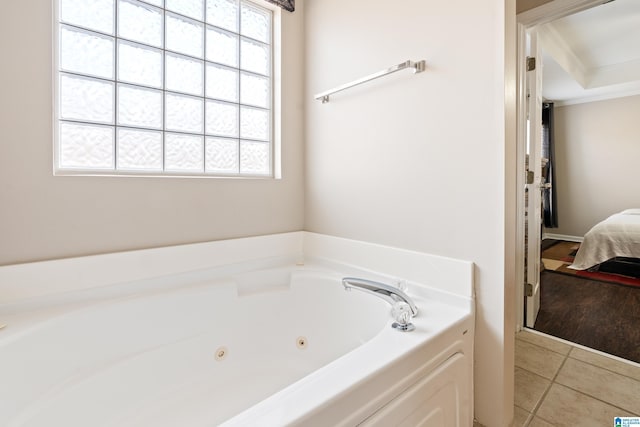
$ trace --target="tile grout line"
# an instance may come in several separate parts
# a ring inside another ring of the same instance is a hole
[[[609,372],[615,374],[640,382],[640,379],[631,376],[611,369],[597,364],[574,357],[568,356],[572,359],[595,367]],[[636,367],[632,365],[625,364],[625,362],[622,362],[615,359],[609,359],[615,363],[624,364],[627,366],[631,366],[640,370],[640,367]],[[603,357],[607,357],[608,356],[603,356],[596,353],[593,354]],[[579,347],[572,347],[579,349],[584,350]]]
[[[555,379],[564,365],[572,350],[573,346],[567,344],[570,348],[568,352],[564,354],[545,346],[538,343],[535,343],[522,338],[519,338],[521,341],[533,346],[546,350],[564,357],[563,358],[562,362],[552,378],[551,379],[543,377],[539,374],[524,368],[519,366],[519,368],[550,381],[548,385],[537,403],[529,414],[529,416],[525,423],[522,427],[528,427],[533,420],[537,415],[537,411],[542,404],[551,387],[555,383]],[[542,418],[544,421],[547,421]]]
[[[514,402],[514,408],[518,408],[523,410],[524,411],[528,414],[527,418],[522,426],[518,426],[521,427],[527,427],[533,419],[534,415],[533,413],[528,411],[527,409],[517,405]],[[516,427],[515,423],[514,426],[515,427]],[[515,417],[514,420],[515,422]]]
[[[538,416],[537,412],[542,405],[548,394],[551,388],[555,384],[561,386],[580,394],[622,411],[631,413],[633,412],[620,407],[616,404],[611,403],[581,391],[555,381],[569,358],[589,365],[623,377],[635,381],[640,381],[640,380],[630,376],[599,365],[570,356],[574,349],[587,351],[591,350],[566,343],[570,347],[568,352],[564,354],[538,343],[531,342],[525,339],[520,338],[520,340],[529,344],[552,352],[563,356],[562,362],[540,398],[538,402],[530,413],[528,418],[522,427],[528,427],[536,416],[546,422],[550,422],[543,418]],[[519,367],[538,376],[536,373],[527,369]],[[611,360],[617,363],[624,363],[612,358]]]
[[[579,394],[587,397],[593,400],[595,400],[606,405],[614,408],[624,412],[633,413],[629,410],[621,407],[616,404],[617,403],[608,402],[590,394],[586,393],[585,391],[579,390],[567,385],[561,383],[553,382],[553,383],[575,392]],[[633,415],[636,416],[640,416],[640,415]]]
[[[568,389],[582,395],[614,408],[624,412],[628,412],[628,413],[632,414],[632,411],[622,408],[613,403],[605,401],[595,396],[588,394],[583,391],[576,389],[564,384],[553,382],[553,383]],[[638,415],[632,415],[635,416],[640,416],[640,414],[636,414]]]
[[[554,342],[564,344],[571,348],[567,354],[570,358],[622,376],[638,381],[640,381],[640,379],[628,375],[597,364],[593,362],[584,360],[570,355],[573,350],[581,350],[597,356],[605,358],[615,363],[639,369],[640,371],[640,363],[622,358],[610,357],[615,355],[608,354],[577,343],[570,342],[566,340],[536,331],[537,333],[529,332],[532,334],[538,336],[542,336]],[[522,341],[545,349],[556,353],[562,355],[562,353],[540,344],[528,340],[524,338],[516,338]]]
[[[572,346],[572,349],[568,352],[568,357],[575,361],[586,364],[593,367],[610,373],[615,374],[627,379],[640,383],[640,380],[635,378],[607,368],[603,367],[599,365],[570,356],[574,348],[575,349],[581,349],[578,347]],[[622,411],[632,413],[632,411],[621,407],[616,403],[609,402],[601,399],[601,398],[592,395],[582,390],[579,390],[564,384],[555,382],[555,376],[554,379],[554,383],[569,389],[583,395],[591,398],[607,405],[613,407]],[[613,359],[611,359],[618,363],[624,363]],[[564,367],[564,361],[563,364]]]
[[[528,427],[531,423],[535,417],[535,415],[532,411],[527,418],[527,419],[522,427]]]
[[[569,357],[570,350],[564,356],[563,360],[559,367],[555,373],[548,386],[543,393],[541,397],[531,413],[532,416],[530,422],[523,427],[527,427],[533,419],[538,416],[537,412],[542,405],[548,394],[551,388],[556,383],[555,381],[561,370]],[[551,423],[545,419],[540,417],[542,420]]]
[[[537,412],[549,392],[552,385],[556,384],[563,387],[612,407],[620,410],[620,411],[632,413],[633,412],[620,407],[616,404],[605,401],[597,397],[580,390],[571,387],[562,383],[556,382],[557,377],[567,361],[570,357],[571,351],[577,347],[572,347],[565,356],[561,364],[551,380],[549,385],[545,390],[538,403],[531,413],[531,419],[522,427],[526,427],[532,422],[533,418],[538,416]],[[571,357],[571,359],[588,364],[597,368],[605,370],[609,372],[618,373],[593,364]],[[539,418],[549,423],[551,422],[541,417]],[[625,376],[627,378],[634,380],[634,378]],[[623,376],[622,374],[618,374]]]

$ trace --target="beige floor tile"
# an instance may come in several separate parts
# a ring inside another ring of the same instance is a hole
[[[549,379],[552,379],[558,371],[565,357],[558,353],[531,343],[517,339],[515,345],[515,365]]]
[[[592,427],[613,426],[613,417],[620,416],[631,416],[633,415],[615,407],[583,394],[558,384],[554,383],[545,397],[540,407],[537,411],[535,415],[548,423],[560,427],[573,427],[577,426],[586,427]]]
[[[515,405],[529,412],[533,412],[540,401],[544,393],[551,383],[551,381],[529,371],[516,367],[515,370]]]
[[[529,427],[555,427],[555,425],[547,422],[538,417],[533,417],[533,418],[528,426]]]
[[[514,420],[513,427],[524,427],[527,423],[531,414],[525,410],[517,406],[514,406]]]
[[[596,366],[575,359],[569,358],[562,367],[555,381],[558,383],[616,406],[637,414],[640,413],[640,381],[635,380]]]
[[[626,362],[622,362],[616,359],[602,355],[598,353],[574,347],[569,355],[569,357],[583,361],[618,373],[640,381],[640,365]]]
[[[523,330],[516,335],[516,338],[545,348],[556,352],[564,355],[568,354],[572,347],[571,345],[567,344],[549,336],[525,330]]]

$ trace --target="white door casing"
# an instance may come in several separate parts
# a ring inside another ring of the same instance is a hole
[[[528,194],[527,213],[528,220],[527,228],[528,243],[526,249],[527,264],[526,287],[526,326],[533,329],[540,307],[540,257],[542,202],[541,198],[542,184],[541,152],[542,138],[542,61],[541,49],[537,39],[536,28],[529,30],[530,57],[535,58],[535,66],[527,68],[528,118],[528,168],[527,175],[534,178],[529,180],[526,185]]]

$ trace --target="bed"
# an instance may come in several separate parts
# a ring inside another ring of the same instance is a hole
[[[577,270],[594,270],[631,276],[640,277],[640,209],[628,209],[612,215],[603,221],[597,224],[587,232],[570,268]]]

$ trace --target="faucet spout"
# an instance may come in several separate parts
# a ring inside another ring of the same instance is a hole
[[[392,306],[398,302],[404,302],[410,307],[411,313],[411,317],[415,317],[418,312],[418,308],[409,296],[401,290],[393,286],[370,280],[352,277],[346,277],[342,279],[342,283],[346,290],[357,289],[377,296],[389,302]]]

